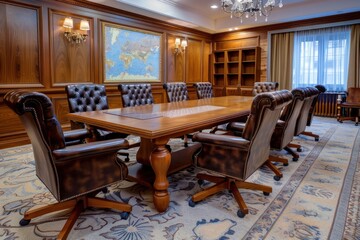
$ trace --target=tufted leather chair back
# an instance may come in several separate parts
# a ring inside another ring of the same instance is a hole
[[[281,114],[280,119],[277,123],[271,140],[271,147],[280,150],[284,148],[292,141],[298,118],[304,102],[306,95],[306,88],[297,88],[290,91],[293,95],[293,100],[290,104],[285,107]]]
[[[81,112],[85,112],[99,110],[105,110],[109,108],[106,94],[106,90],[104,85],[96,84],[73,84],[65,86],[65,90],[67,95],[68,104],[70,113]],[[81,123],[76,123],[71,121],[72,128],[76,129],[77,128],[82,128],[85,126]]]
[[[170,83],[164,83],[163,88],[165,89],[168,102],[174,102],[185,101],[190,99],[188,95],[188,93],[186,83],[182,82],[174,82]]]
[[[293,97],[289,90],[283,90],[270,93],[265,93],[255,96],[252,105],[250,114],[246,123],[242,137],[220,134],[198,133],[194,135],[193,140],[201,142],[203,147],[201,151],[196,158],[196,166],[241,180],[245,180],[261,166],[265,163],[269,156],[270,148],[270,140],[276,123],[284,106],[290,103]]]
[[[269,92],[276,91],[279,85],[279,83],[277,82],[256,82],[254,83],[253,96],[254,96],[260,93],[267,92]]]
[[[213,95],[212,84],[209,82],[198,82],[193,84],[196,90],[197,96],[198,99],[209,98],[215,97]]]
[[[294,134],[296,136],[305,131],[307,124],[309,116],[311,108],[313,107],[314,101],[316,105],[316,100],[318,96],[320,93],[318,89],[313,87],[306,87],[308,88],[304,88],[305,94],[304,104],[303,105],[298,117]]]
[[[32,144],[36,170],[36,174],[58,201],[62,201],[95,191],[117,181],[124,179],[127,175],[127,170],[126,165],[121,166],[115,161],[117,152],[124,144],[124,140],[113,140],[83,144],[79,144],[67,147],[65,144],[64,136],[61,126],[54,113],[54,109],[51,101],[45,94],[34,92],[28,92],[15,90],[7,93],[4,97],[4,103],[17,114],[23,124]]]
[[[151,84],[119,84],[118,86],[118,90],[120,91],[122,99],[122,103],[123,107],[129,107],[143,105],[149,104],[153,104],[155,102],[154,101],[151,88]]]

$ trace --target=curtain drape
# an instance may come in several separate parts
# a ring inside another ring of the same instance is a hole
[[[355,87],[359,88],[360,86],[360,24],[356,24],[358,25],[352,25],[351,30],[351,36],[350,53],[349,68],[348,83],[348,87]]]
[[[326,28],[295,32],[294,37],[293,74],[292,80],[293,80],[292,88],[299,87],[313,86],[319,84],[325,85],[328,91],[345,91],[347,88],[349,62],[350,34],[351,31],[350,26],[342,26],[338,27]]]
[[[271,56],[270,77],[271,81],[279,83],[279,89],[287,89],[292,90],[292,70],[293,66],[292,61],[293,61],[294,33],[289,31],[288,33],[284,33],[272,34],[271,39]]]

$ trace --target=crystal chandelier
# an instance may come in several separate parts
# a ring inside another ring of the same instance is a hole
[[[259,15],[260,18],[261,16],[265,16],[265,21],[267,22],[269,14],[276,5],[276,0],[263,0],[267,3],[263,4],[262,0],[220,0],[222,9],[227,13],[231,13],[230,17],[233,18],[233,17],[240,18],[242,23],[243,19],[242,19],[244,15],[246,19],[253,16],[256,22]],[[279,0],[278,6],[280,9],[283,5],[282,0]]]

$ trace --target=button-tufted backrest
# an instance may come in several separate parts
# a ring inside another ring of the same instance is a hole
[[[186,83],[182,82],[174,82],[170,83],[165,83],[163,86],[166,92],[168,102],[174,102],[185,101],[190,99],[188,95],[188,93]]]
[[[276,91],[278,87],[278,82],[256,82],[254,83],[253,96],[254,96],[260,93],[267,92],[269,92]]]
[[[193,84],[194,88],[195,87],[198,99],[208,98],[212,98],[213,96],[212,84],[209,82],[198,82]]]
[[[72,84],[65,87],[67,95],[69,109],[71,113],[78,112],[83,112],[99,110],[104,110],[109,108],[106,94],[106,90],[104,85],[94,84]]]
[[[118,86],[118,90],[120,91],[122,99],[122,103],[123,107],[139,106],[140,105],[152,104],[155,102],[154,101],[151,88],[151,84],[119,84]]]

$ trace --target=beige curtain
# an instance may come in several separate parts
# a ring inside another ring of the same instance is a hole
[[[294,35],[293,31],[288,33],[284,33],[272,34],[271,39],[271,60],[270,73],[271,81],[279,83],[279,89],[285,89],[292,90],[292,65],[294,42]]]
[[[360,87],[360,24],[356,24],[358,25],[353,25],[351,29],[351,34],[350,53],[349,68],[348,83],[348,87]]]

